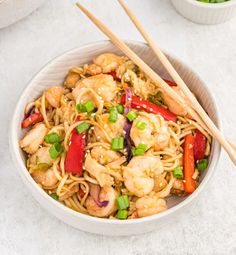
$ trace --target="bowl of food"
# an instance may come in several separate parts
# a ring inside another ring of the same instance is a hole
[[[236,16],[236,0],[170,0],[177,11],[179,13],[186,18],[194,22],[201,24],[215,24],[222,23]]]
[[[40,6],[46,0],[37,0],[33,1],[29,0],[23,0],[19,1],[15,0],[0,0],[0,28],[2,28],[10,25],[27,16]]]
[[[220,145],[188,115],[183,107],[179,105],[146,76],[135,64],[126,57],[109,41],[102,41],[68,51],[50,62],[32,79],[20,97],[13,115],[10,136],[10,149],[18,171],[29,191],[44,208],[59,219],[76,228],[93,233],[109,235],[130,235],[144,233],[155,229],[173,219],[193,201],[207,185],[216,167],[220,153]],[[166,54],[168,58],[218,127],[219,119],[214,99],[203,82],[189,67],[173,56]],[[155,57],[153,52],[145,43],[127,41],[127,44],[180,94],[178,87],[171,81],[166,71]]]

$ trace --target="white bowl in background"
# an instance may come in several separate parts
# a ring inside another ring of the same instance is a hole
[[[43,91],[49,87],[56,84],[62,84],[69,68],[90,62],[96,56],[105,52],[112,52],[118,54],[123,54],[109,41],[101,41],[71,50],[54,59],[45,66],[30,82],[22,94],[16,106],[11,125],[10,140],[10,150],[18,171],[29,191],[42,206],[49,212],[61,220],[74,227],[92,233],[108,235],[133,235],[151,231],[158,228],[162,225],[166,225],[171,220],[177,220],[178,214],[188,207],[192,201],[196,199],[200,193],[207,185],[214,171],[218,161],[220,153],[220,145],[213,139],[212,152],[209,161],[209,168],[203,173],[200,185],[194,193],[184,198],[177,197],[168,199],[168,210],[155,215],[143,218],[131,220],[116,220],[97,218],[76,212],[56,201],[46,194],[36,183],[30,175],[25,165],[25,156],[23,152],[19,147],[19,141],[25,133],[21,128],[21,122],[24,117],[24,109],[26,104],[40,96]],[[213,121],[219,126],[219,119],[214,99],[201,79],[188,67],[176,58],[167,54],[167,56],[189,87],[199,99]],[[169,78],[159,61],[155,57],[153,52],[146,44],[132,41],[125,42],[146,62],[164,78]]]
[[[0,0],[0,28],[6,27],[27,16],[40,6],[45,0]]]
[[[197,23],[204,24],[215,24],[222,23],[236,16],[236,0],[230,0],[226,2],[220,3],[203,3],[196,0],[171,0],[172,3],[175,8],[181,15],[190,20]]]

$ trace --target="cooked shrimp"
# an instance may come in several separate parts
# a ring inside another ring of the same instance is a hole
[[[41,123],[36,125],[28,132],[26,134],[22,140],[20,140],[20,147],[24,149],[23,150],[30,154],[32,154],[36,152],[41,144],[43,143],[44,137],[47,133],[48,129],[46,128],[45,124]]]
[[[165,104],[167,105],[170,111],[178,115],[182,115],[183,116],[187,114],[187,110],[181,105],[177,102],[171,97],[167,94],[163,92],[163,96]],[[173,90],[180,96],[184,98],[186,97],[179,87],[175,86],[177,87],[172,87]]]
[[[103,73],[102,72],[102,68],[99,66],[95,64],[90,64],[92,65],[86,65],[84,68],[86,72],[87,73],[91,75],[95,75]]]
[[[184,191],[184,185],[183,180],[177,179],[174,181],[173,188],[173,189],[180,190],[180,191]]]
[[[100,55],[93,60],[94,64],[101,67],[103,73],[109,73],[113,71],[119,67],[122,63],[122,59],[121,57],[111,53],[105,53]]]
[[[65,83],[64,83],[66,87],[70,88],[74,88],[75,87],[77,82],[79,81],[80,77],[80,75],[78,73],[70,71],[67,76],[65,80]]]
[[[143,217],[148,216],[159,213],[167,209],[166,201],[163,199],[161,199],[156,196],[145,196],[143,197],[138,199],[135,204],[136,208],[136,211],[138,215],[138,217]]]
[[[61,98],[64,92],[64,88],[58,86],[54,86],[50,88],[46,91],[45,95],[46,99],[50,105],[54,107],[54,108],[58,108],[60,105]]]
[[[103,187],[100,192],[99,196],[99,200],[102,201],[109,201],[107,205],[102,207],[99,207],[91,196],[88,196],[87,201],[86,199],[85,205],[87,209],[89,214],[98,217],[106,217],[110,215],[116,211],[117,210],[116,203],[116,198],[118,195],[117,191],[114,188],[110,187]]]
[[[38,149],[30,158],[30,164],[35,165],[37,165],[39,163],[45,163],[49,165],[53,165],[52,164],[54,161],[51,157],[49,153],[49,147],[42,147]]]
[[[36,170],[31,173],[31,175],[36,182],[41,185],[49,187],[55,185],[58,181],[58,179],[56,177],[52,168],[49,168],[49,169],[45,171],[41,170]]]
[[[94,126],[94,132],[96,137],[98,141],[105,141],[107,140],[104,134],[104,130],[106,132],[111,139],[117,137],[123,136],[125,134],[123,133],[125,122],[125,118],[123,115],[119,114],[118,113],[118,118],[116,122],[114,123],[109,121],[109,114],[105,113],[107,114],[102,114],[101,116],[97,116],[97,123],[98,123],[100,127],[96,126]],[[101,126],[102,128],[102,129],[100,128]]]
[[[85,161],[84,165],[86,170],[88,171],[91,176],[95,177],[101,187],[114,185],[113,184],[114,182],[114,178],[110,176],[109,171],[103,166],[93,159],[90,154],[88,154]]]
[[[163,175],[161,174],[157,175],[154,177],[154,189],[152,189],[156,192],[158,192],[162,190],[166,187],[167,183],[167,182]]]
[[[168,145],[170,137],[170,133],[169,133],[167,125],[165,121],[161,116],[157,116],[153,114],[146,114],[145,112],[145,116],[138,116],[133,122],[132,127],[130,132],[130,136],[134,143],[136,147],[141,143],[146,144],[148,149],[154,146],[155,150],[159,150],[163,149]],[[142,130],[137,127],[137,122],[142,122],[146,124],[146,127]]]
[[[136,156],[135,158],[134,156],[126,167],[123,167],[123,172],[124,182],[126,187],[129,191],[130,193],[135,195],[139,197],[142,197],[152,191],[154,187],[154,177],[159,174],[163,172],[163,167],[159,157],[147,156]]]
[[[154,128],[147,118],[142,116],[138,116],[133,122],[130,132],[130,136],[134,143],[136,147],[141,143],[147,145],[147,149],[148,149],[154,145],[153,132],[154,134]],[[146,124],[146,126],[144,130],[142,130],[137,128],[137,124],[138,122],[142,122]]]
[[[91,88],[105,101],[103,102],[108,102],[112,101],[115,97],[117,92],[117,87],[116,83],[111,75],[104,74],[100,74],[98,75],[92,76],[88,78],[83,79],[78,82],[75,89],[73,91],[73,95],[75,99],[77,98],[82,88]]]
[[[120,154],[118,152],[106,149],[100,146],[96,146],[91,150],[91,154],[92,158],[93,158],[98,162],[103,165],[105,165],[115,161],[116,159],[117,161],[120,157]]]

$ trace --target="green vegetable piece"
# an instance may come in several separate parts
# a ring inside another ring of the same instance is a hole
[[[117,105],[117,109],[118,113],[123,114],[124,113],[124,109],[123,105]]]
[[[135,156],[139,156],[144,154],[147,148],[147,145],[145,144],[140,143],[137,148],[136,148],[132,150],[132,154]]]
[[[164,104],[164,100],[161,92],[159,91],[158,93],[150,98],[149,97],[149,101],[159,106],[165,105]]]
[[[144,130],[145,129],[147,124],[145,122],[139,121],[136,123],[136,127],[140,130]]]
[[[132,111],[128,112],[126,116],[129,120],[131,122],[138,117],[137,116],[137,115],[135,111],[131,110]]]
[[[198,160],[197,163],[197,167],[199,171],[204,171],[208,166],[208,160],[206,159],[201,159],[203,160]]]
[[[46,143],[53,144],[61,141],[61,137],[55,132],[54,132],[47,134],[44,139]]]
[[[50,196],[57,201],[58,201],[59,198],[57,194],[55,193],[51,193],[51,195]]]
[[[122,209],[120,210],[127,209],[129,207],[130,203],[129,204],[129,199],[127,195],[124,195],[117,197],[117,205],[118,209]]]
[[[112,150],[116,151],[121,150],[124,148],[124,138],[122,137],[116,137],[118,138],[113,138],[112,141]]]
[[[116,216],[116,218],[123,220],[123,219],[127,219],[128,215],[128,211],[126,210],[119,210]]]
[[[174,170],[173,172],[173,176],[178,179],[183,179],[183,170],[181,166],[177,166]]]
[[[49,153],[52,159],[56,159],[59,155],[60,156],[63,151],[63,148],[61,144],[60,143],[56,143],[52,145],[49,150]]]
[[[45,171],[49,169],[50,167],[50,165],[46,163],[38,163],[37,165],[37,169],[40,171]]]
[[[82,122],[82,123],[76,126],[76,130],[78,134],[80,134],[84,132],[88,129],[89,129],[90,126],[91,125],[86,122]]]
[[[110,122],[115,123],[117,121],[118,117],[118,112],[116,107],[112,107],[110,110],[109,119]]]
[[[95,109],[93,101],[91,99],[82,104],[77,104],[76,109],[77,107],[78,112],[85,112],[90,113]]]

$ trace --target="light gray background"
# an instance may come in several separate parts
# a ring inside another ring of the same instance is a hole
[[[104,255],[115,254],[147,254],[236,254],[236,170],[223,151],[214,177],[208,188],[197,202],[173,224],[144,235],[129,237],[108,237],[92,235],[69,227],[44,211],[28,192],[17,173],[10,157],[8,146],[9,125],[14,107],[23,89],[35,73],[51,59],[69,49],[90,42],[106,38],[72,5],[71,0],[47,0],[44,5],[27,18],[10,27],[0,30],[0,172],[0,255],[25,254],[68,254]],[[177,14],[168,0],[126,0],[162,48],[182,59],[197,71],[206,82],[217,101],[221,114],[224,132],[230,140],[236,142],[236,19],[221,25],[213,26],[202,26],[191,23]],[[142,40],[115,0],[83,0],[83,2],[117,34],[124,39]]]

